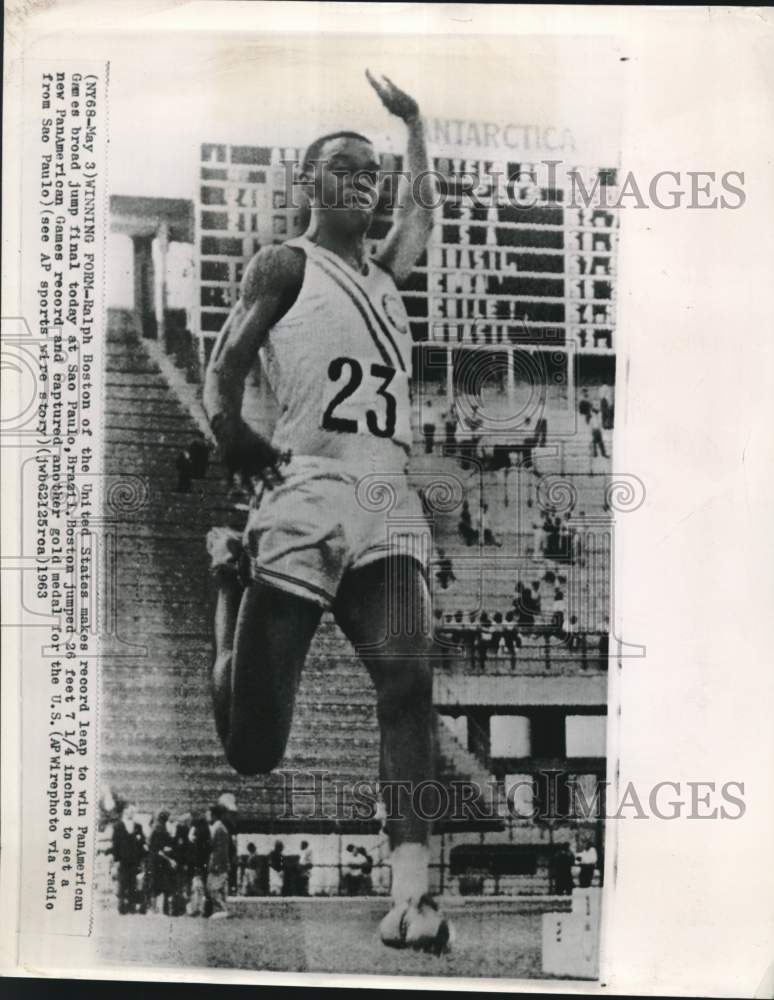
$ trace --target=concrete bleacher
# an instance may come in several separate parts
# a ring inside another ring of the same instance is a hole
[[[204,537],[213,524],[240,523],[229,499],[223,467],[212,460],[204,480],[194,480],[190,494],[177,492],[176,456],[194,437],[199,426],[174,393],[139,338],[129,311],[111,310],[105,376],[106,420],[105,472],[124,498],[114,515],[116,568],[115,615],[117,643],[105,653],[100,720],[102,747],[100,780],[137,804],[139,811],[152,812],[164,807],[175,812],[208,807],[225,789],[235,793],[243,820],[257,824],[278,822],[287,812],[287,778],[280,774],[254,778],[241,778],[227,765],[214,731],[208,686],[213,607]],[[311,770],[324,770],[324,804],[334,806],[333,781],[350,787],[357,780],[375,781],[378,774],[378,733],[373,692],[367,674],[330,617],[325,615],[306,662],[283,771],[298,771],[296,787],[309,786]],[[443,775],[487,778],[481,764],[447,732],[439,731]]]

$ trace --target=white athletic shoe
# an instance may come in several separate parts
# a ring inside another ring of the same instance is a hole
[[[231,913],[228,911],[220,910],[212,913],[209,918],[210,920],[223,919],[227,919],[231,917]]]
[[[449,951],[454,939],[453,928],[449,921],[442,916],[434,899],[426,893],[418,901],[410,900],[407,904],[395,905],[382,920],[380,926],[380,938],[387,947],[406,948],[441,955]]]

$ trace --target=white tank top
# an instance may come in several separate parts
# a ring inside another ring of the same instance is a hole
[[[371,259],[364,274],[356,271],[335,254],[302,237],[288,241],[286,245],[303,249],[307,258],[303,282],[296,301],[286,314],[270,329],[260,357],[279,407],[272,443],[282,451],[338,459],[364,470],[387,471],[404,468],[411,445],[409,378],[411,373],[412,345],[408,317],[392,277]]]

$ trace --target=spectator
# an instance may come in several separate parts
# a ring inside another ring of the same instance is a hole
[[[192,482],[192,465],[190,457],[187,451],[183,450],[177,454],[175,463],[177,474],[177,482],[176,491],[182,493],[190,493]]]
[[[435,576],[442,589],[448,589],[449,583],[456,581],[456,577],[453,571],[452,561],[445,553],[443,549],[439,548],[438,553],[437,568]]]
[[[584,388],[581,394],[581,398],[578,404],[578,413],[584,418],[587,425],[590,421],[592,409],[592,404],[588,397],[588,390]]]
[[[227,903],[227,895],[231,862],[231,836],[223,818],[227,811],[223,805],[218,804],[212,808],[213,824],[211,828],[211,844],[207,880],[207,889],[212,907],[211,919],[226,918],[230,916]]]
[[[189,833],[188,865],[191,876],[191,889],[188,910],[189,916],[208,916],[209,904],[206,890],[206,886],[211,845],[210,825],[205,817],[198,816],[193,819]]]
[[[526,631],[530,631],[534,628],[535,622],[535,614],[534,605],[529,591],[521,582],[517,582],[516,587],[516,596],[513,602],[516,611],[518,627]]]
[[[258,883],[259,859],[255,845],[252,841],[247,844],[247,858],[245,863],[244,882],[244,895],[253,897],[258,895]]]
[[[602,428],[604,430],[609,430],[613,429],[614,423],[614,408],[609,396],[609,391],[607,385],[601,385],[598,397]]]
[[[503,634],[503,640],[509,656],[511,669],[515,669],[516,663],[516,649],[520,649],[522,644],[514,611],[508,611],[505,616]]]
[[[229,846],[230,854],[228,886],[231,894],[236,895],[238,888],[238,857],[236,841],[236,829],[235,825],[237,810],[235,796],[231,792],[221,793],[217,803],[223,808],[222,821],[229,835]]]
[[[176,916],[183,915],[186,911],[190,890],[190,873],[188,864],[189,848],[189,838],[191,819],[190,814],[185,814],[177,821],[173,838],[173,856],[176,866],[173,873],[174,885],[174,892],[170,907],[171,915]]]
[[[566,614],[566,601],[564,592],[558,585],[554,590],[553,619],[553,627],[557,634],[562,634],[564,629],[564,625]]]
[[[367,895],[371,894],[373,890],[372,874],[373,868],[373,858],[362,845],[356,849],[362,859],[361,874],[361,885],[360,889],[362,894]]]
[[[573,651],[580,648],[581,642],[580,631],[577,616],[570,616],[566,631],[568,650]]]
[[[493,615],[488,647],[488,653],[492,656],[497,656],[500,646],[504,639],[505,631],[505,625],[502,612],[497,611]]]
[[[496,539],[489,525],[488,508],[488,504],[481,504],[479,514],[479,530],[478,537],[483,540],[483,544],[492,546],[501,547],[502,543]]]
[[[144,907],[138,888],[138,880],[142,863],[146,853],[145,836],[139,823],[134,821],[134,805],[128,804],[124,807],[120,820],[113,826],[112,847],[112,855],[117,868],[117,891],[118,913],[123,915],[137,911],[144,912]]]
[[[539,558],[544,554],[546,542],[546,533],[543,525],[534,521],[532,522],[533,544],[533,549],[532,554],[534,558]]]
[[[553,870],[553,890],[556,895],[571,895],[574,885],[572,870],[574,862],[574,856],[568,844],[566,843],[561,845],[554,857]]]
[[[476,456],[484,421],[480,414],[480,406],[476,403],[472,403],[470,413],[463,420],[460,434],[461,440],[460,452],[468,459]],[[468,468],[468,461],[462,461],[463,468]]]
[[[480,670],[484,669],[488,652],[489,652],[493,636],[492,623],[486,611],[483,611],[479,618],[479,628],[475,635],[476,645],[478,652]]]
[[[192,479],[202,479],[206,477],[210,451],[203,434],[199,431],[189,445],[188,454],[190,462],[190,471]]]
[[[579,875],[579,886],[582,888],[587,888],[591,886],[598,859],[597,851],[592,841],[587,840],[584,847],[577,855],[576,860],[580,868]]]
[[[458,526],[459,533],[467,546],[474,544],[479,538],[478,532],[472,527],[472,518],[468,500],[464,500]]]
[[[150,888],[152,900],[152,907],[156,912],[170,914],[175,888],[175,870],[177,866],[174,857],[174,841],[167,828],[169,813],[162,809],[157,815],[149,840],[150,868]]]
[[[272,889],[272,894],[281,894],[284,887],[284,844],[277,839],[272,850],[269,855],[269,861],[270,877],[273,884]],[[274,873],[273,878],[270,873]]]
[[[436,431],[436,421],[435,408],[432,400],[428,398],[425,402],[423,412],[423,423],[422,427],[426,454],[433,454]]]
[[[352,896],[360,895],[361,891],[363,860],[356,850],[354,844],[348,844],[346,848],[345,868],[343,878],[345,895]]]
[[[300,847],[299,872],[299,882],[300,894],[308,897],[311,874],[313,867],[313,853],[308,841],[302,840]]]
[[[608,457],[605,447],[602,431],[602,423],[600,409],[593,406],[589,420],[591,431],[591,438],[592,458],[596,457],[600,455],[604,458]]]

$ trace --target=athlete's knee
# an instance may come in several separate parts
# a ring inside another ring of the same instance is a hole
[[[278,766],[283,756],[285,747],[275,740],[241,739],[230,734],[224,745],[225,755],[230,766],[242,776],[252,776],[269,774]]]
[[[432,670],[426,657],[404,660],[385,669],[377,693],[377,710],[380,723],[388,723],[395,718],[409,715],[423,715],[431,710],[433,689]]]

